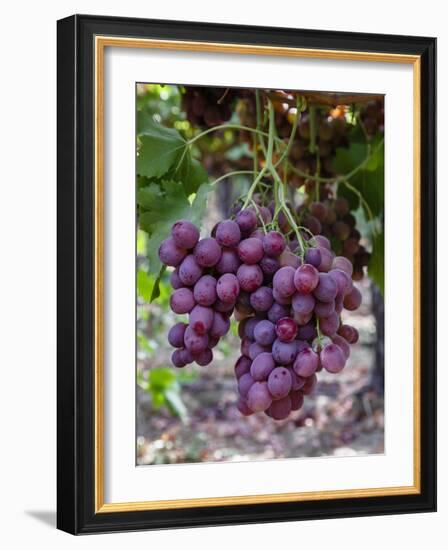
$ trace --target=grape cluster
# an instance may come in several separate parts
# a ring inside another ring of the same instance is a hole
[[[305,395],[311,393],[317,382],[316,372],[322,369],[335,374],[343,369],[350,353],[350,345],[359,340],[356,328],[340,323],[343,309],[356,310],[361,302],[361,294],[352,281],[353,266],[347,258],[335,255],[327,238],[320,234],[301,243],[306,248],[301,256],[294,254],[295,246],[279,231],[265,229],[271,223],[271,211],[265,207],[238,210],[235,220],[225,220],[216,225],[210,237],[200,239],[198,229],[189,221],[181,220],[173,225],[170,237],[163,241],[159,249],[159,257],[164,264],[175,268],[171,275],[173,289],[170,304],[175,313],[189,315],[189,322],[175,324],[168,333],[168,340],[175,349],[172,355],[173,365],[180,368],[194,361],[203,367],[213,360],[213,348],[228,331],[232,312],[239,323],[238,332],[241,339],[241,355],[234,366],[239,396],[238,408],[243,415],[263,412],[274,419],[281,420],[302,406]],[[264,227],[258,227],[261,219]]]
[[[361,236],[360,232],[356,229],[356,218],[351,214],[348,201],[343,197],[327,199],[323,202],[318,201],[312,202],[308,205],[304,204],[300,205],[297,209],[297,213],[301,217],[303,225],[314,235],[322,235],[328,238],[331,242],[333,250],[350,260],[353,265],[352,279],[358,281],[364,277],[364,269],[368,264],[370,258],[370,254],[360,242]]]
[[[371,101],[365,104],[362,108],[360,113],[360,117],[364,127],[366,134],[370,137],[374,136],[377,132],[384,133],[384,101],[382,98],[381,100]]]
[[[182,109],[186,112],[187,120],[194,126],[207,128],[222,124],[226,122],[231,118],[236,97],[234,90],[230,88],[208,87],[194,87],[188,86],[182,98]]]

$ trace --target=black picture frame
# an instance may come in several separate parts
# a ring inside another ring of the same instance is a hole
[[[58,307],[57,434],[58,438],[57,477],[57,527],[72,534],[300,520],[436,511],[436,82],[436,42],[434,38],[201,23],[76,15],[57,21],[58,152],[57,156],[58,200]],[[421,490],[419,494],[357,498],[157,510],[94,513],[94,422],[95,401],[94,382],[94,217],[94,62],[93,43],[95,35],[104,35],[239,44],[247,44],[317,49],[408,54],[421,56],[421,287],[420,291],[421,309]]]

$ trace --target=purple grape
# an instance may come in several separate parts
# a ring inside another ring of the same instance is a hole
[[[224,314],[220,312],[214,312],[213,321],[212,325],[209,332],[211,337],[222,337],[227,334],[230,328],[230,319]]]
[[[192,353],[187,349],[185,347],[178,350],[179,352],[180,350],[180,356],[182,360],[185,364],[189,364],[194,362],[194,358]]]
[[[310,294],[305,294],[295,293],[292,299],[292,307],[295,312],[302,315],[306,315],[312,312],[314,308],[315,304],[315,298]]]
[[[306,325],[309,323],[313,316],[313,312],[311,312],[307,314],[302,314],[295,312],[294,313],[293,318],[298,327]]]
[[[208,348],[203,351],[199,353],[194,355],[194,361],[200,366],[206,366],[210,364],[212,362],[213,358],[213,354],[212,349]]]
[[[286,419],[289,415],[292,409],[292,403],[289,394],[281,399],[272,402],[271,406],[269,408],[269,416],[275,420],[282,420]]]
[[[272,398],[268,389],[266,382],[255,382],[251,387],[248,393],[247,398],[247,403],[250,409],[254,412],[259,412],[264,411],[269,408],[272,402]]]
[[[241,355],[245,355],[245,356],[249,357],[249,351],[250,347],[253,342],[252,340],[246,337],[241,340],[240,351],[241,351]]]
[[[278,259],[266,255],[260,260],[259,264],[264,274],[266,279],[270,281],[275,273],[280,269],[280,265]]]
[[[177,368],[181,368],[185,367],[187,363],[185,362],[183,358],[181,349],[175,349],[171,356],[171,363]]]
[[[317,379],[316,374],[314,374],[306,379],[305,383],[301,390],[304,395],[308,395],[312,393],[315,388],[317,383]]]
[[[231,314],[233,311],[236,302],[224,302],[219,299],[213,305],[214,310],[223,313],[227,313]]]
[[[203,267],[212,267],[218,263],[220,259],[222,253],[221,248],[218,243],[214,238],[205,238],[200,240],[196,245],[193,253],[197,264]]]
[[[272,220],[272,216],[271,212],[267,207],[263,206],[259,208],[259,215],[263,221],[265,225],[269,224]]]
[[[333,343],[340,347],[343,352],[346,359],[348,359],[350,355],[350,346],[348,342],[343,337],[338,334],[333,334],[332,339]]]
[[[334,253],[323,247],[319,249],[321,253],[321,262],[319,266],[319,272],[328,272],[331,268],[334,257]]]
[[[286,297],[279,294],[277,290],[274,287],[273,292],[273,297],[275,302],[285,307],[289,307],[290,306],[292,301],[292,297],[290,296]]]
[[[189,318],[189,322],[191,327],[197,334],[202,335],[206,334],[211,329],[213,322],[214,317],[214,313],[213,309],[204,306],[196,305],[190,313]]]
[[[264,237],[262,242],[264,251],[265,254],[272,257],[276,257],[280,255],[284,251],[286,246],[286,242],[284,236],[280,233],[276,231],[269,231]]]
[[[304,259],[306,264],[309,264],[313,266],[318,269],[320,265],[322,256],[319,248],[308,248],[305,254]]]
[[[269,374],[268,381],[268,387],[269,391],[274,399],[280,399],[288,395],[291,389],[292,385],[292,378],[289,370],[284,367],[277,367]]]
[[[308,341],[299,339],[297,340],[296,341],[297,349],[297,353],[299,353],[305,349],[307,349],[311,347],[311,346]]]
[[[255,328],[260,321],[260,319],[256,317],[252,317],[246,321],[244,329],[245,336],[253,341],[255,338],[254,332]]]
[[[256,229],[258,221],[256,214],[253,209],[246,209],[239,212],[236,217],[236,222],[242,232],[247,233],[252,231]]]
[[[303,405],[304,400],[303,393],[300,391],[291,391],[291,392],[289,396],[291,400],[291,409],[292,411],[296,411],[300,409]]]
[[[344,222],[340,220],[338,220],[332,225],[331,229],[334,236],[339,240],[343,241],[347,239],[349,237],[351,228]]]
[[[193,292],[188,288],[181,288],[174,291],[170,298],[170,306],[173,312],[179,314],[189,313],[193,308],[195,306],[195,302]]]
[[[345,340],[351,344],[355,344],[358,340],[359,338],[359,334],[356,328],[346,324],[342,324],[338,330],[338,334],[342,336]]]
[[[226,220],[219,223],[217,227],[216,234],[216,239],[219,245],[226,247],[231,247],[236,246],[239,242],[241,238],[241,233],[239,225],[234,221],[230,220]]]
[[[344,296],[350,292],[353,287],[353,283],[350,277],[345,272],[340,269],[331,269],[328,273],[335,283],[338,289],[338,294]]]
[[[316,301],[316,303],[314,308],[314,312],[317,317],[321,318],[330,316],[335,310],[335,302],[334,300],[330,302],[324,302]]]
[[[308,294],[312,292],[317,286],[319,282],[319,273],[315,267],[310,264],[304,264],[295,271],[294,278],[294,283],[295,287],[299,293],[304,294]]]
[[[341,348],[335,344],[331,343],[323,347],[320,353],[320,360],[323,368],[331,373],[337,373],[341,371],[345,366],[346,360],[345,356]]]
[[[193,286],[199,279],[202,275],[202,269],[197,263],[193,255],[190,254],[183,260],[179,267],[179,277],[183,284],[187,286]]]
[[[291,364],[294,360],[297,354],[297,341],[289,342],[283,342],[277,338],[272,345],[272,353],[273,357],[277,364],[282,365],[287,365]]]
[[[222,302],[229,303],[235,303],[238,296],[240,290],[240,286],[237,278],[233,273],[228,273],[221,276],[218,280],[216,288],[217,294],[219,298]]]
[[[284,297],[288,297],[292,296],[295,292],[294,279],[295,271],[293,267],[287,266],[283,267],[276,272],[273,279],[273,288],[279,295]]]
[[[319,363],[319,356],[310,348],[306,348],[299,352],[294,362],[293,367],[296,374],[301,377],[308,377],[313,375],[316,371],[318,367]]]
[[[335,211],[338,215],[343,216],[349,213],[350,209],[349,203],[348,202],[346,198],[342,197],[335,199],[334,205],[334,209]]]
[[[314,202],[312,203],[311,203],[309,208],[311,215],[315,217],[321,222],[325,221],[325,219],[327,215],[328,210],[326,206],[326,205],[321,202]]]
[[[294,340],[297,334],[298,329],[296,324],[292,318],[288,317],[284,317],[277,321],[275,328],[276,333],[279,340],[283,342],[290,342]]]
[[[250,303],[250,296],[252,295],[244,291],[240,291],[240,292],[237,299],[237,304],[241,310],[245,311],[249,314],[254,312],[254,311]]]
[[[347,294],[344,298],[343,304],[346,309],[350,311],[354,311],[354,310],[358,309],[361,304],[362,300],[362,296],[359,290],[354,285],[353,287],[349,294]]]
[[[282,305],[277,302],[274,302],[271,308],[269,309],[268,314],[268,318],[272,323],[276,323],[280,318],[287,317],[290,313],[290,309],[288,306]]]
[[[353,271],[353,266],[351,262],[346,258],[342,256],[337,256],[333,259],[332,264],[332,269],[338,269],[345,272],[349,277],[352,277]]]
[[[163,264],[174,267],[178,266],[187,254],[186,250],[178,247],[175,243],[173,238],[169,237],[163,241],[160,245],[158,252],[159,258]]]
[[[240,397],[237,402],[237,408],[241,414],[245,416],[249,416],[253,414],[253,412],[249,407],[246,400]]]
[[[292,267],[293,269],[297,269],[301,264],[302,263],[300,257],[299,257],[290,251],[289,250],[285,250],[278,258],[279,264],[282,267]]]
[[[271,307],[274,301],[272,291],[269,287],[263,286],[259,288],[254,292],[250,296],[250,303],[254,310],[260,312],[268,311]]]
[[[188,326],[185,332],[184,339],[185,347],[193,354],[198,354],[203,351],[208,347],[208,337],[206,334],[202,335],[196,333],[192,327]]]
[[[231,249],[223,249],[222,254],[220,259],[216,265],[216,269],[219,274],[232,273],[236,274],[237,270],[241,263],[239,259],[238,255],[235,250]]]
[[[171,273],[170,278],[170,282],[173,289],[178,289],[183,287],[183,284],[181,280],[180,280],[178,268],[177,268]]]
[[[304,386],[306,382],[306,378],[297,375],[293,369],[294,368],[288,367],[291,375],[292,384],[291,389],[291,391],[295,391],[299,390]]]
[[[252,363],[249,357],[243,355],[239,357],[235,365],[234,369],[235,375],[237,379],[241,378],[242,375],[250,372],[251,365]]]
[[[339,315],[342,313],[343,309],[343,301],[344,297],[340,294],[338,294],[335,299],[334,309],[337,314]]]
[[[331,251],[331,244],[329,240],[329,239],[322,235],[316,235],[310,240],[310,244],[316,247],[322,248],[326,248],[327,250]]]
[[[219,342],[220,339],[221,338],[210,335],[209,336],[208,348],[213,349]]]
[[[258,239],[262,241],[264,237],[264,233],[262,229],[257,229],[250,234],[250,238],[254,238]]]
[[[273,343],[276,337],[275,328],[274,324],[268,320],[261,320],[256,324],[254,328],[253,333],[255,339],[259,344],[263,346],[267,346]]]
[[[265,381],[268,377],[271,372],[276,367],[275,362],[271,354],[267,352],[263,352],[256,357],[252,363],[250,369],[250,373],[252,377],[255,381]]]
[[[250,373],[245,373],[239,378],[238,383],[238,391],[241,397],[245,398],[246,397],[247,397],[248,392],[254,383],[254,379],[252,377]]]
[[[317,286],[314,291],[314,295],[319,301],[324,302],[332,302],[335,298],[337,294],[337,285],[328,273],[319,273],[319,282]]]
[[[199,239],[199,230],[191,221],[187,220],[178,220],[173,226],[171,232],[172,237],[176,245],[180,248],[188,249],[192,249],[197,243]]]
[[[216,289],[217,281],[213,276],[209,275],[204,275],[197,281],[194,287],[193,294],[194,292],[194,297],[197,303],[202,306],[211,306],[216,301],[217,295]]]
[[[313,323],[308,323],[303,326],[299,326],[298,333],[297,337],[301,340],[312,340],[317,337],[317,332],[315,327]]]
[[[255,264],[260,261],[263,256],[263,246],[262,242],[258,239],[254,238],[248,238],[241,241],[238,246],[238,255],[242,262],[246,264],[251,265]]]
[[[326,336],[331,336],[335,334],[340,325],[339,316],[334,312],[327,317],[321,318],[319,322],[319,326],[322,333]]]
[[[318,235],[322,230],[322,226],[320,222],[316,217],[309,215],[304,221],[303,225],[309,229],[309,231],[315,235]]]
[[[267,346],[263,346],[261,345],[257,342],[253,342],[249,347],[249,356],[252,361],[254,361],[256,357],[260,354],[264,352],[269,352],[271,347]]]
[[[179,322],[171,327],[168,333],[168,341],[172,347],[178,348],[182,348],[184,345],[184,337],[185,331],[188,325],[185,323]]]
[[[263,273],[261,269],[258,265],[252,265],[242,264],[238,269],[237,276],[241,289],[248,292],[253,292],[262,285],[263,279]]]

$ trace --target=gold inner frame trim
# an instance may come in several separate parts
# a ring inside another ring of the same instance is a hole
[[[421,267],[420,232],[420,157],[421,153],[420,140],[421,99],[420,94],[421,72],[421,56],[384,53],[266,46],[187,41],[126,38],[111,36],[96,36],[94,45],[95,65],[95,277],[95,343],[94,380],[95,412],[94,431],[95,465],[94,469],[95,485],[94,507],[96,513],[173,509],[252,504],[307,501],[419,494],[421,490],[421,430],[420,415],[421,399],[420,376],[420,271]],[[413,294],[414,300],[413,411],[413,461],[413,485],[406,486],[269,494],[134,502],[105,503],[104,497],[104,203],[104,53],[106,47],[137,48],[216,53],[226,53],[339,60],[413,64],[413,162],[414,236]]]

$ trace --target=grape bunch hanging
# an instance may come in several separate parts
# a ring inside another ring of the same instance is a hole
[[[176,314],[189,314],[188,323],[178,323],[169,330],[168,340],[175,349],[172,355],[172,363],[179,368],[193,362],[205,367],[213,361],[213,349],[230,328],[230,318],[233,313],[239,322],[238,332],[241,339],[241,355],[234,366],[239,396],[238,409],[244,415],[262,412],[276,420],[284,419],[303,404],[304,396],[313,391],[320,369],[336,374],[343,369],[350,354],[350,345],[357,342],[358,334],[355,328],[340,322],[343,309],[354,311],[361,304],[361,294],[352,281],[353,266],[349,260],[332,252],[330,242],[326,237],[303,234],[304,251],[303,258],[291,249],[291,243],[281,232],[265,228],[272,215],[268,208],[251,207],[239,210],[235,218],[222,221],[215,226],[211,236],[200,239],[199,229],[188,220],[180,220],[173,225],[170,236],[160,245],[159,256],[164,264],[175,268],[171,276],[173,291],[169,304]]]

